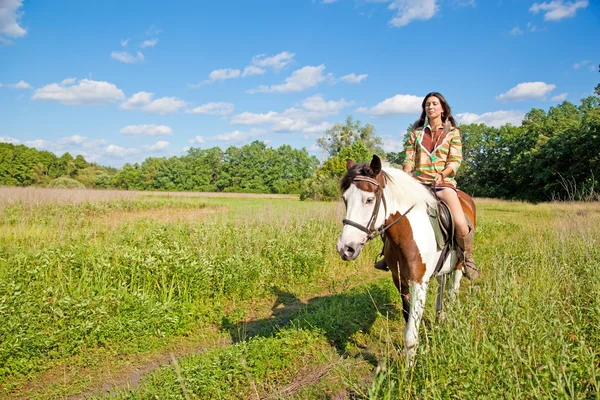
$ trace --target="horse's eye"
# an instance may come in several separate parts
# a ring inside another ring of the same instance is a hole
[[[372,197],[371,197],[367,199],[366,204],[369,205],[373,203],[374,202],[374,198]]]

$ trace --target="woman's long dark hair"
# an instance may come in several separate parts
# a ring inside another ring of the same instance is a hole
[[[446,129],[446,122],[450,121],[452,127],[456,127],[457,125],[451,113],[451,109],[444,97],[441,93],[437,92],[432,92],[427,94],[423,100],[422,105],[422,112],[419,118],[413,125],[413,129],[423,128],[425,122],[426,116],[425,105],[428,98],[432,96],[438,98],[441,104],[443,109],[442,114],[442,120],[444,124],[444,131],[451,129],[449,125]]]

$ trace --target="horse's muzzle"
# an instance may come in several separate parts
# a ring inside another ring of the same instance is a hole
[[[364,244],[357,242],[343,243],[340,241],[338,241],[337,246],[337,250],[341,258],[345,261],[350,261],[356,259],[360,254]]]

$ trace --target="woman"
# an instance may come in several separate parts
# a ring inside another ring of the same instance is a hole
[[[462,148],[460,132],[453,117],[449,106],[445,99],[440,93],[433,92],[426,95],[422,104],[422,113],[413,126],[413,130],[406,148],[406,153],[403,165],[403,171],[409,174],[414,172],[414,176],[420,181],[428,184],[435,182],[437,196],[446,202],[452,215],[455,226],[457,243],[464,252],[463,272],[468,279],[473,280],[480,275],[472,256],[473,234],[468,225],[456,192],[456,182],[455,177],[462,161]],[[374,266],[379,269],[388,270],[385,260],[381,260]]]

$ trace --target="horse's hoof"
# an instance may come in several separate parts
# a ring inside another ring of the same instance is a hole
[[[413,368],[416,364],[416,355],[417,347],[416,345],[409,348],[404,348],[403,353],[405,355],[406,359],[406,364],[408,368]]]
[[[436,319],[436,323],[443,323],[446,319],[446,315],[445,311],[441,311],[437,314]]]

